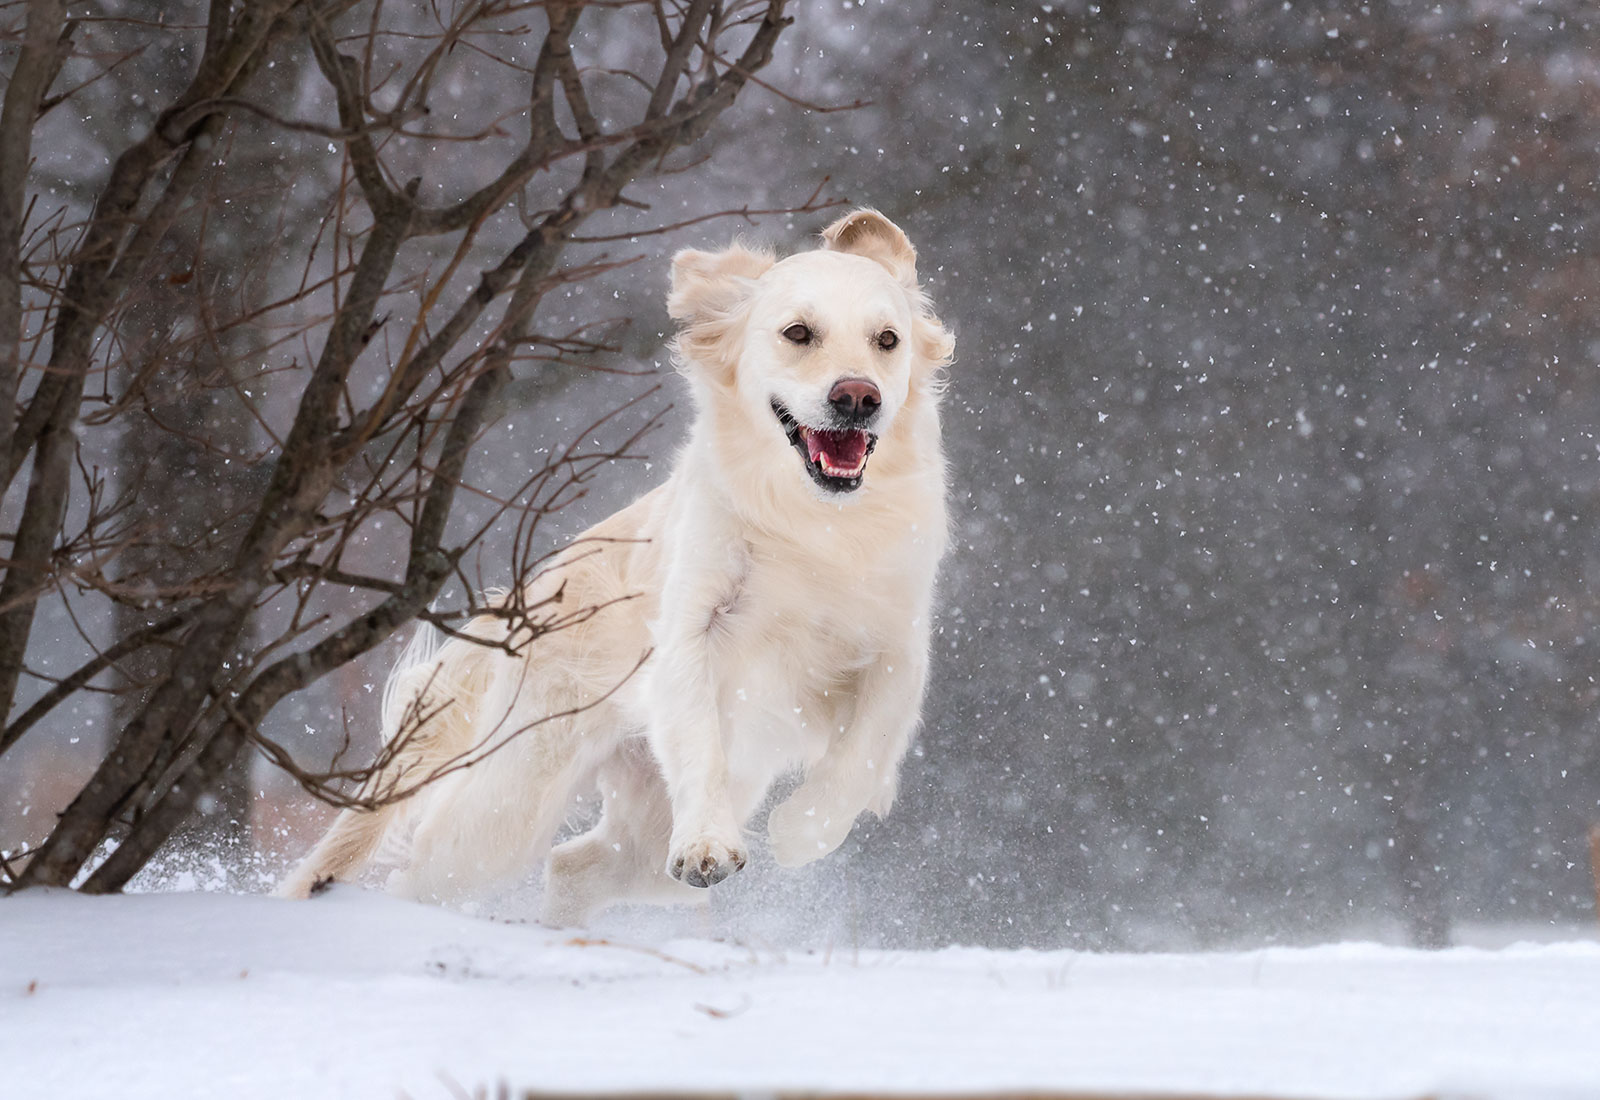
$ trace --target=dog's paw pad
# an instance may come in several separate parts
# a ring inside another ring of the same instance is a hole
[[[674,852],[669,864],[669,873],[675,879],[695,888],[708,888],[719,883],[746,866],[746,857],[740,848],[710,840],[702,840],[684,846]]]

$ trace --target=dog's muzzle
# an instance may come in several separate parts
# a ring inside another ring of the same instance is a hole
[[[770,405],[791,444],[804,460],[806,470],[816,484],[830,493],[850,493],[861,486],[867,461],[877,443],[877,436],[864,428],[844,426],[829,428],[814,428],[801,424],[782,403],[773,398]]]

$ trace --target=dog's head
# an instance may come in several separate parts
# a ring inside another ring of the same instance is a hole
[[[859,209],[824,230],[822,247],[783,259],[737,244],[721,252],[681,251],[674,260],[669,310],[682,327],[675,345],[681,368],[706,386],[712,400],[740,414],[764,443],[798,453],[792,472],[828,499],[846,496],[863,486],[871,453],[912,405],[936,400],[942,370],[951,357],[952,341],[932,312],[918,284],[915,251],[903,232],[877,211]]]

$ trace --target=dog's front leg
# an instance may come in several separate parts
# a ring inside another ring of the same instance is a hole
[[[690,560],[673,564],[663,597],[660,617],[654,626],[658,646],[648,687],[649,741],[670,794],[673,821],[666,871],[674,878],[694,887],[711,887],[746,865],[741,826],[733,811],[712,650],[717,616],[736,597],[741,575],[739,565]]]
[[[853,722],[809,771],[803,783],[769,816],[769,839],[778,864],[795,867],[815,860],[839,847],[860,814],[868,809],[880,817],[887,814],[897,792],[898,768],[917,727],[927,671],[926,645],[886,656],[862,674]]]

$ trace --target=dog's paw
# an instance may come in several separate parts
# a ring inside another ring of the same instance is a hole
[[[687,842],[673,845],[668,861],[667,869],[672,878],[692,887],[707,888],[717,884],[743,868],[747,861],[741,845],[736,842],[730,843],[708,836],[703,836]]]
[[[769,841],[776,860],[782,867],[797,867],[811,862],[836,849],[848,834],[852,821],[818,806],[801,788],[792,797],[772,810],[768,824]]]

